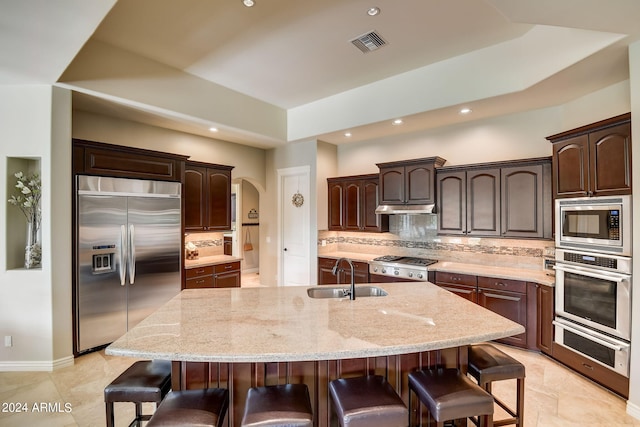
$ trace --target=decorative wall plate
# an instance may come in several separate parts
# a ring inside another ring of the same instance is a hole
[[[304,202],[304,198],[302,194],[298,192],[292,196],[292,204],[297,207],[301,207],[302,206]]]

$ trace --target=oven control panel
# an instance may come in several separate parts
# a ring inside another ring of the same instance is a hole
[[[609,268],[612,269],[617,269],[617,259],[607,258],[599,256],[583,254],[579,253],[571,252],[564,252],[564,261]]]

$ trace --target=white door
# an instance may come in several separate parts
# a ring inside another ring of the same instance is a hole
[[[278,284],[286,286],[310,285],[310,209],[309,180],[310,168],[306,166],[278,170],[279,182],[279,188],[280,246],[280,268]]]

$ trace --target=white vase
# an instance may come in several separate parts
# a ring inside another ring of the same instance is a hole
[[[27,221],[27,228],[24,266],[26,269],[39,268],[41,265],[42,254],[39,230],[38,224],[34,221]]]

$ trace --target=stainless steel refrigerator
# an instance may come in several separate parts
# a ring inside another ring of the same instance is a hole
[[[167,301],[180,292],[182,255],[181,234],[181,183],[91,176],[77,176],[77,224],[75,296],[76,353],[81,353],[113,342]]]

